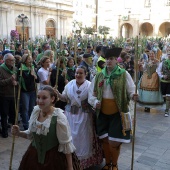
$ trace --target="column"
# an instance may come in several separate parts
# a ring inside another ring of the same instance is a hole
[[[2,36],[3,38],[7,38],[7,27],[6,29],[7,24],[6,21],[7,23],[6,13],[6,9],[2,9]]]
[[[0,39],[4,38],[3,37],[3,22],[4,24],[2,14],[3,12],[2,7],[2,3],[1,1],[0,12]]]
[[[60,32],[59,37],[63,36],[63,20],[61,16],[60,18]]]
[[[34,24],[34,32],[33,36],[35,39],[36,35],[36,29],[37,25],[36,18],[37,15],[36,12],[33,13],[34,19],[33,18]]]
[[[63,18],[63,37],[65,37],[65,18]]]
[[[38,17],[38,25],[39,31],[39,35],[41,35],[41,23],[40,25],[41,21],[41,14],[39,12]]]
[[[10,21],[8,18],[8,11],[4,12],[6,13],[6,32],[8,43],[10,39],[10,33],[8,21]]]

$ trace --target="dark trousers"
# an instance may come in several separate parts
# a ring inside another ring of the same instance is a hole
[[[2,116],[3,103],[2,104],[3,100],[1,96],[0,97],[0,120],[2,120],[1,116],[2,118],[1,114]]]
[[[170,83],[161,82],[161,89],[162,95],[170,94]]]
[[[0,103],[1,114],[1,118],[2,132],[6,132],[8,131],[8,127],[7,126],[8,122],[14,125],[15,123],[15,102],[13,97],[0,97],[0,101],[1,105]]]

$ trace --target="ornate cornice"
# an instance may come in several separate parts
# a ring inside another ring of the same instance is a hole
[[[44,8],[48,10],[48,9],[53,10],[63,11],[71,13],[74,13],[73,9],[73,5],[70,3],[67,4],[66,2],[59,0],[52,1],[52,0],[51,1],[43,0],[5,0],[1,1],[1,0],[0,1],[3,4],[7,4],[7,3],[11,4],[20,5],[28,6],[28,7],[30,6],[38,8]]]

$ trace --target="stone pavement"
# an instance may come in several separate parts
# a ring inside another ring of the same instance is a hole
[[[134,170],[170,170],[170,117],[164,117],[164,110],[165,106],[153,106],[150,113],[143,112],[144,108],[139,104],[137,107],[137,120],[136,131],[134,161]],[[12,138],[10,134],[10,137],[6,139],[0,138],[0,170],[9,170],[9,162],[12,143]],[[20,138],[16,138],[14,154],[13,159],[12,170],[16,170],[18,166],[23,154],[27,148],[30,142],[28,140]],[[131,170],[131,144],[123,144],[122,147],[118,165],[119,165],[119,170]],[[88,170],[100,170],[102,166],[89,168]]]

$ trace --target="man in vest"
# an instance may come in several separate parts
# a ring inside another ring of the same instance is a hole
[[[160,78],[161,84],[161,88],[162,94],[164,98],[164,99],[166,102],[165,117],[168,117],[169,116],[170,100],[170,50],[169,52],[168,50],[167,55],[168,58],[162,61],[159,65],[157,69],[157,72]]]
[[[122,118],[123,113],[128,113],[128,105],[129,99],[137,100],[138,96],[135,92],[135,85],[129,73],[124,69],[120,68],[117,64],[117,59],[121,52],[123,48],[113,48],[111,49],[107,49],[105,56],[106,61],[106,65],[101,72],[97,73],[90,86],[89,92],[89,96],[88,100],[89,104],[93,106],[96,110],[97,118],[96,123],[97,133],[102,142],[104,154],[105,156],[106,164],[102,169],[106,169],[119,170],[117,165],[120,151],[121,143],[130,143],[130,130],[125,130],[124,122]]]
[[[98,58],[96,67],[97,71],[97,72],[101,72],[102,68],[103,69],[105,65],[105,55],[106,49],[109,47],[103,46],[101,49],[101,56]]]

